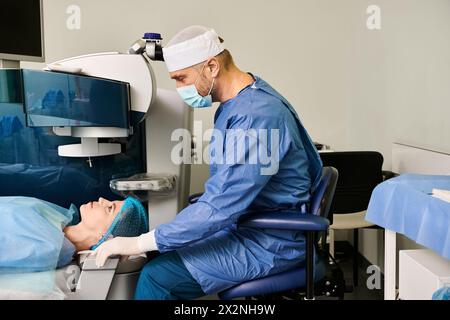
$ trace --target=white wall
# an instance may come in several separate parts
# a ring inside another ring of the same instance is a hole
[[[446,0],[398,0],[394,1],[372,1],[380,4],[383,12],[381,32],[371,33],[361,28],[356,28],[350,36],[351,52],[348,58],[353,62],[348,70],[348,79],[351,91],[347,113],[347,122],[348,128],[346,140],[350,148],[372,148],[382,151],[390,168],[391,142],[402,142],[443,151],[450,151],[450,95],[450,1]]]
[[[391,142],[398,141],[450,152],[450,89],[450,0],[282,0],[272,1],[250,0],[241,1],[233,0],[224,1],[202,0],[191,1],[117,0],[45,0],[45,37],[48,62],[71,56],[101,51],[123,51],[146,31],[161,32],[167,40],[183,27],[194,24],[213,26],[225,40],[240,67],[263,77],[291,101],[314,140],[328,144],[337,150],[380,150],[385,157],[385,169],[391,169]],[[366,28],[366,8],[373,4],[380,6],[382,11],[382,30],[370,31]],[[66,27],[66,8],[73,3],[81,7],[82,21],[81,30],[70,31]],[[206,166],[193,167],[192,192],[201,192],[209,173]],[[169,79],[164,65],[156,62],[154,66],[161,88],[174,89],[174,83]],[[195,119],[203,121],[205,129],[211,127],[215,109],[196,111]],[[40,66],[35,64],[23,64],[27,66]],[[362,235],[363,244],[366,238]]]

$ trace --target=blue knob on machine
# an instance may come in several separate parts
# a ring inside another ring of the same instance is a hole
[[[143,39],[150,40],[162,40],[161,34],[157,33],[145,33]]]

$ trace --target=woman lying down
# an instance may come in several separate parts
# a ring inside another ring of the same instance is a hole
[[[36,198],[20,197],[0,197],[0,274],[15,273],[23,273],[47,271],[63,267],[71,263],[76,252],[87,250],[94,250],[100,245],[112,237],[135,237],[148,232],[148,217],[146,211],[140,202],[133,197],[129,197],[123,201],[111,201],[101,198],[83,205],[78,209],[73,205],[68,209],[56,205]]]

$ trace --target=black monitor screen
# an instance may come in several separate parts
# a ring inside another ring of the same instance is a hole
[[[124,82],[78,75],[22,69],[24,107],[27,118],[27,126],[32,127],[104,127],[129,128],[129,120],[128,116],[130,108],[129,84]]]
[[[43,52],[41,39],[42,35],[41,24],[41,4],[40,0],[0,0],[0,54],[7,54],[28,56],[39,57],[43,57]]]

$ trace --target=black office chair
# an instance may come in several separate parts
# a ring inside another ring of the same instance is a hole
[[[372,192],[377,185],[385,180],[394,176],[391,172],[382,172],[383,160],[383,156],[378,152],[332,152],[320,154],[324,166],[331,166],[337,169],[339,173],[339,180],[337,184],[334,198],[330,210],[330,218],[331,225],[329,230],[330,234],[330,253],[334,258],[334,230],[346,230],[353,229],[354,233],[353,272],[353,285],[358,286],[358,230],[361,228],[376,228],[376,226],[365,220],[366,211],[371,197]]]
[[[338,173],[336,169],[329,167],[323,169],[322,177],[319,185],[312,195],[309,213],[305,214],[279,213],[257,213],[244,215],[238,222],[238,226],[252,227],[256,228],[301,231],[306,232],[306,263],[302,263],[298,267],[288,271],[243,283],[219,293],[219,297],[224,300],[229,300],[242,297],[249,298],[253,297],[266,299],[271,298],[301,298],[312,299],[316,296],[324,295],[343,299],[345,285],[342,273],[335,264],[333,270],[328,269],[328,252],[323,252],[319,249],[318,244],[321,232],[325,235],[329,225],[327,218],[333,197],[338,177]],[[191,203],[197,201],[202,195],[198,194],[191,197]],[[314,264],[314,247],[318,255],[318,260]]]

